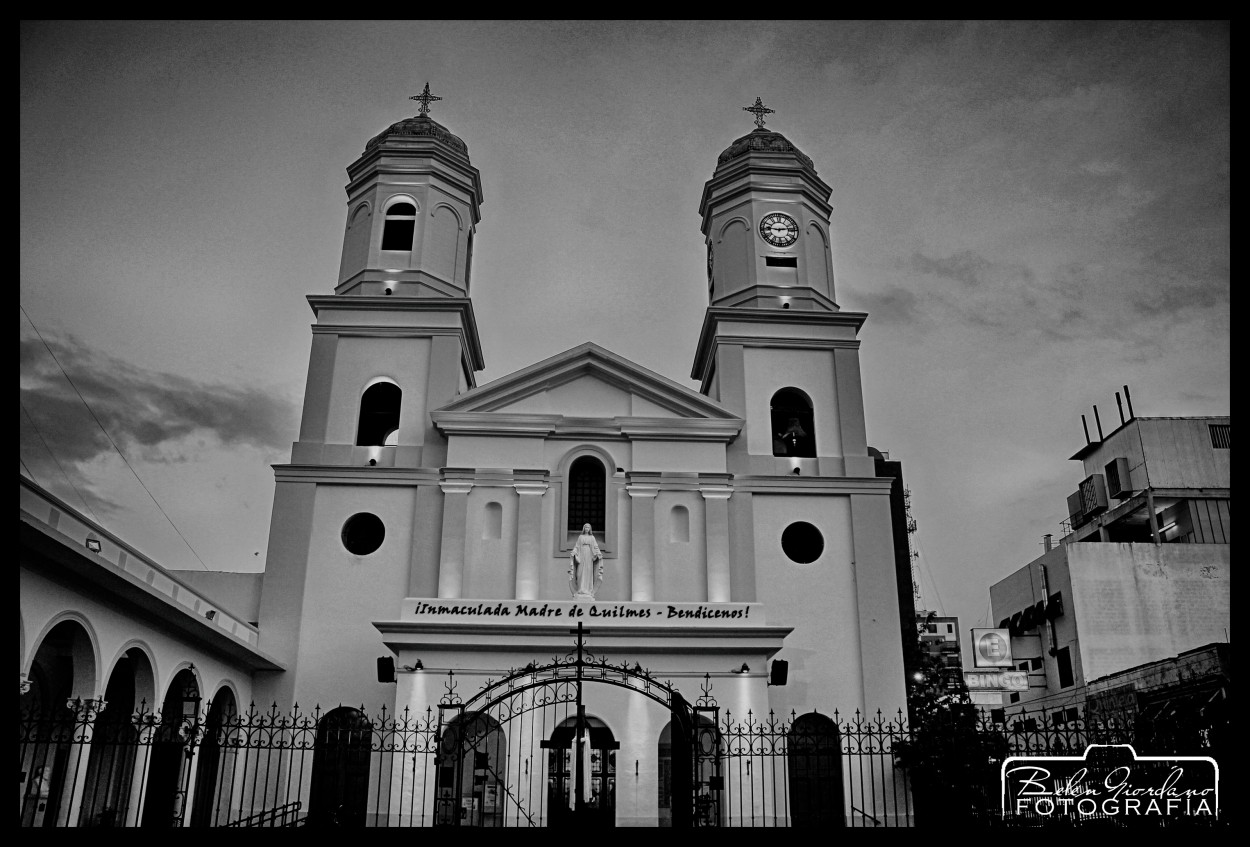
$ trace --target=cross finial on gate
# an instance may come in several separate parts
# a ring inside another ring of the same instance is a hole
[[[430,102],[439,101],[443,98],[431,94],[428,82],[426,82],[423,92],[420,95],[412,96],[409,99],[420,102],[419,113],[428,116],[430,109]]]
[[[775,113],[775,110],[765,107],[762,102],[761,98],[757,96],[755,102],[752,106],[742,107],[744,111],[752,112],[755,116],[756,127],[760,129],[764,128],[764,115],[768,114]]]

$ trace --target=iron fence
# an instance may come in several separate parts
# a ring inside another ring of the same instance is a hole
[[[450,721],[439,708],[367,715],[362,707],[305,711],[249,708],[235,713],[214,712],[208,703],[199,712],[160,715],[141,705],[132,715],[110,715],[103,701],[72,701],[57,709],[40,708],[20,715],[21,826],[218,826],[251,827],[328,826],[541,826],[568,820],[559,813],[570,793],[570,747],[559,743],[560,720],[538,722],[540,689],[533,689],[527,716],[535,736],[526,743],[488,713],[460,713]],[[990,709],[963,715],[961,727],[911,727],[903,714],[733,715],[706,696],[694,704],[693,826],[922,826],[953,818],[985,825],[1037,823],[998,815],[999,768],[1005,755],[1080,754],[1088,744],[1136,744],[1152,753],[1217,754],[1219,727],[1187,725],[1172,716],[1069,708],[1010,714]],[[620,774],[614,748],[607,741],[590,743],[588,781],[595,786],[594,804],[611,823]],[[654,783],[653,824],[672,823],[673,764],[660,744]]]

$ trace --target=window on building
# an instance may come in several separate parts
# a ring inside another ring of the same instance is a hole
[[[390,206],[386,212],[381,249],[396,251],[411,251],[415,232],[416,212],[415,206],[406,202],[399,202]]]
[[[1056,660],[1059,679],[1059,684],[1061,688],[1066,688],[1074,685],[1074,678],[1070,651],[1070,647],[1064,647],[1056,652]]]
[[[379,382],[367,388],[361,398],[357,440],[357,446],[381,446],[394,443],[398,428],[402,393],[398,386],[389,382]]]
[[[795,388],[783,388],[774,394],[770,403],[773,447],[773,456],[816,457],[816,451],[812,403],[805,393]]]
[[[1042,658],[1033,658],[1029,660],[1028,666],[1028,670],[1035,671],[1041,671],[1043,668]]]
[[[582,456],[575,460],[570,468],[568,482],[569,490],[567,530],[572,531],[580,531],[584,524],[590,524],[594,532],[601,533],[605,532],[606,472],[604,466],[598,459],[591,456]]]
[[[1231,449],[1231,424],[1210,424],[1209,429],[1212,447],[1218,449]]]

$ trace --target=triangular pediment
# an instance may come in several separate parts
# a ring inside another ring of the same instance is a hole
[[[560,420],[559,430],[571,425],[590,426],[614,424],[626,430],[689,423],[720,430],[739,430],[743,421],[713,400],[592,343],[588,342],[470,391],[432,413],[433,420],[445,431],[483,428],[509,420],[514,427],[531,424],[538,430],[547,430],[551,421]]]

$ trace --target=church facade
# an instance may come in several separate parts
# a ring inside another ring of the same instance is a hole
[[[315,319],[300,431],[288,464],[278,465],[267,564],[252,610],[256,623],[236,694],[261,703],[384,706],[393,714],[432,715],[443,743],[455,738],[473,754],[427,768],[403,759],[407,795],[439,797],[446,807],[427,821],[492,824],[542,805],[548,822],[593,808],[610,823],[648,825],[682,820],[670,799],[679,784],[708,796],[726,790],[723,775],[674,762],[673,745],[719,720],[775,715],[824,727],[833,711],[891,714],[906,707],[889,478],[878,478],[865,427],[857,335],[867,315],[843,310],[836,303],[830,236],[830,191],[810,159],[781,134],[764,128],[758,99],[757,128],[722,151],[700,199],[709,299],[702,325],[689,327],[697,392],[586,340],[574,348],[479,387],[475,375],[484,365],[471,288],[473,243],[483,201],[482,182],[464,142],[428,116],[428,98],[418,113],[372,138],[348,171],[346,223],[338,284],[332,293],[307,297]],[[371,805],[372,820],[398,802],[341,786],[338,805]],[[348,728],[361,712],[344,706],[335,718]],[[24,671],[39,645],[23,643]],[[692,722],[679,726],[678,703]]]

